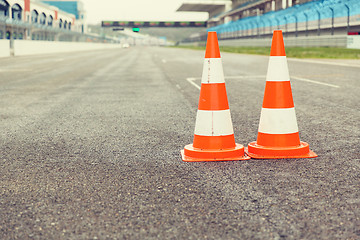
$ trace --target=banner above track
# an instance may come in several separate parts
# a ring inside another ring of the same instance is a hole
[[[178,28],[187,27],[199,27],[206,28],[208,24],[204,21],[152,21],[102,21],[102,27],[171,27],[175,28],[180,27]]]

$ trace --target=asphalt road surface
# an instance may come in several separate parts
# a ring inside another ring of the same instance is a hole
[[[68,54],[4,58],[0,62],[0,239],[360,239],[360,105],[360,61],[288,60],[301,141],[309,142],[310,148],[320,156],[314,159],[251,160],[245,161],[194,163],[181,162],[180,150],[186,145],[192,143],[204,56],[204,52],[172,48],[133,47],[128,49],[109,50]],[[268,57],[222,53],[224,71],[236,142],[245,145],[256,140],[265,83]]]

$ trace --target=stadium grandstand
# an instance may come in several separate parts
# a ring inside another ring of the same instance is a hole
[[[360,31],[360,0],[248,0],[239,0],[225,1],[194,1],[183,3],[177,11],[200,11],[209,12],[208,27],[207,31],[217,31],[220,40],[255,38],[263,38],[270,37],[274,29],[281,29],[286,37],[328,36],[335,35],[339,36],[354,35],[358,35]],[[206,38],[206,32],[191,35],[186,41],[204,41]]]

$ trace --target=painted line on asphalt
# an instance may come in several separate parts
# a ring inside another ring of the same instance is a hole
[[[225,79],[243,79],[258,78],[264,78],[265,80],[266,76],[264,75],[251,75],[249,76],[225,76]]]
[[[335,88],[340,88],[340,86],[326,83],[313,80],[299,77],[293,76],[292,75],[291,79],[295,79],[301,81],[312,83],[320,85],[322,85]]]
[[[226,76],[223,78],[228,79],[242,79],[259,78],[264,78],[267,76],[261,75],[255,75],[253,76]],[[200,90],[202,88],[199,85],[194,82],[194,81],[198,80],[202,80],[201,79],[200,77],[194,78],[196,77],[190,77],[186,79],[187,81],[195,87]]]
[[[340,88],[340,86],[332,84],[321,82],[305,78],[303,78],[295,76],[291,76],[290,78],[293,79],[300,81],[307,82],[320,85],[336,88]],[[261,78],[265,79],[267,77],[263,75],[255,75],[253,76],[225,76],[225,79],[246,79],[257,78]],[[194,82],[194,81],[199,80],[201,80],[201,78],[188,77],[186,80],[195,87],[200,90],[201,88],[199,85]]]
[[[193,81],[195,81],[201,78],[190,78],[192,77],[185,79],[192,85],[200,90],[202,88]]]
[[[314,63],[318,64],[333,65],[338,66],[351,67],[360,68],[360,64],[353,64],[332,62],[320,61],[314,60],[300,59],[288,58],[289,61],[303,62],[308,63]]]

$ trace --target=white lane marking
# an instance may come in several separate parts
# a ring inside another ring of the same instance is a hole
[[[301,81],[313,83],[315,84],[327,86],[335,88],[340,88],[340,86],[326,83],[313,80],[299,77],[293,76],[290,78],[295,79]]]
[[[190,78],[192,77],[185,79],[191,84],[200,90],[202,88],[200,86],[193,82],[196,80],[201,78]]]
[[[332,84],[321,82],[309,79],[299,77],[295,76],[291,76],[290,78],[295,80],[307,82],[315,84],[322,85],[335,88],[340,88],[340,86]],[[253,76],[225,76],[225,79],[248,79],[261,78],[265,79],[267,77],[263,75],[255,75]],[[201,78],[198,78],[190,77],[186,79],[188,82],[200,90],[201,88],[199,85],[194,82],[194,81],[199,80],[201,80]]]
[[[313,63],[329,65],[341,66],[348,67],[353,67],[360,68],[360,63],[359,65],[355,64],[342,63],[330,62],[323,61],[311,60],[300,59],[288,58],[288,60],[293,61],[302,62]]]
[[[264,78],[264,80],[266,76],[264,75],[252,75],[250,76],[225,76],[225,79],[242,79],[257,78]]]
[[[264,80],[266,76],[262,75],[256,75],[252,76],[226,76],[223,78],[228,79],[241,79],[258,78],[264,78]],[[197,78],[193,77],[188,77],[190,78],[186,78],[187,81],[195,87],[200,90],[202,88],[199,85],[194,82],[194,81],[198,80],[202,80],[202,78],[196,77]]]

